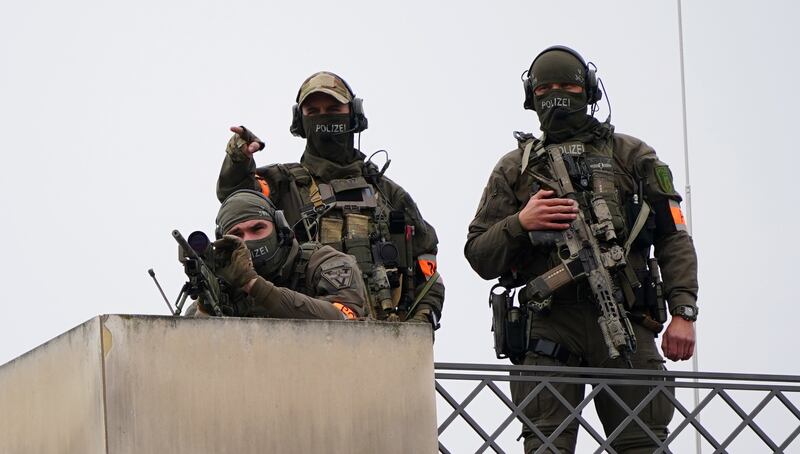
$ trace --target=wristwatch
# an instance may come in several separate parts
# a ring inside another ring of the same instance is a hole
[[[694,306],[685,305],[681,305],[674,308],[671,313],[674,316],[679,316],[688,321],[695,322],[698,316],[698,308]]]

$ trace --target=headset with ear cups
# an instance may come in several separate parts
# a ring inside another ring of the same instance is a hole
[[[363,99],[357,98],[353,90],[345,80],[334,73],[324,71],[320,73],[326,73],[335,77],[343,83],[351,95],[351,126],[347,132],[359,133],[368,128],[368,121],[364,113],[363,106]],[[300,95],[300,88],[296,97],[296,103],[292,108],[292,122],[290,126],[290,132],[295,136],[306,138],[306,133],[303,126],[302,119],[302,110],[299,103]]]
[[[294,233],[287,221],[282,210],[277,210],[274,204],[266,195],[261,192],[249,189],[240,189],[232,193],[227,197],[229,198],[238,193],[248,193],[256,195],[266,201],[273,213],[273,223],[277,232],[279,245],[282,246],[290,246],[294,237]],[[220,225],[216,225],[215,230],[215,235],[216,239],[221,239],[224,234]]]
[[[577,58],[584,68],[584,73],[585,87],[587,98],[587,104],[594,104],[602,99],[602,92],[599,88],[595,69],[589,67],[581,55],[574,50],[568,47],[560,45],[555,45],[545,49],[536,56],[531,64],[529,69],[524,73],[525,76],[522,81],[525,95],[524,108],[530,110],[535,110],[534,101],[534,87],[531,78],[531,71],[536,60],[542,55],[548,52],[558,50],[566,52]]]

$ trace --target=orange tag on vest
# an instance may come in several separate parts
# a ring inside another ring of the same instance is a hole
[[[270,188],[266,180],[262,177],[258,175],[255,176],[256,180],[258,183],[260,187],[262,193],[267,197],[269,197],[270,193]]]
[[[435,261],[422,259],[418,259],[418,264],[424,276],[428,279],[435,274],[437,265]]]
[[[336,302],[332,304],[339,310],[339,311],[343,313],[348,320],[355,320],[357,317],[354,311],[350,308],[340,303]]]

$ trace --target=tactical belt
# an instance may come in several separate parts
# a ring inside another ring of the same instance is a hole
[[[528,350],[534,353],[554,359],[565,365],[574,367],[578,366],[582,366],[586,364],[581,356],[575,354],[569,350],[566,346],[547,339],[540,338],[530,339]]]

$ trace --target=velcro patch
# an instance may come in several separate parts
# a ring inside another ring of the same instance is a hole
[[[687,231],[686,222],[678,201],[670,200],[669,205],[670,211],[677,230]]]
[[[321,273],[322,277],[331,285],[338,290],[350,287],[352,282],[353,270],[348,266],[343,265],[326,270]]]
[[[350,308],[340,303],[334,301],[333,305],[349,320],[353,320],[357,318],[357,317],[354,311]]]
[[[671,172],[668,166],[665,165],[655,166],[654,170],[655,176],[661,190],[668,194],[674,193],[673,177]]]
[[[573,142],[567,142],[548,146],[546,149],[556,148],[562,155],[567,156],[582,156],[585,152],[585,147],[583,143],[578,141]]]
[[[420,256],[418,259],[418,264],[424,276],[428,279],[436,272],[437,264],[435,260],[435,256],[428,255],[424,256]]]

